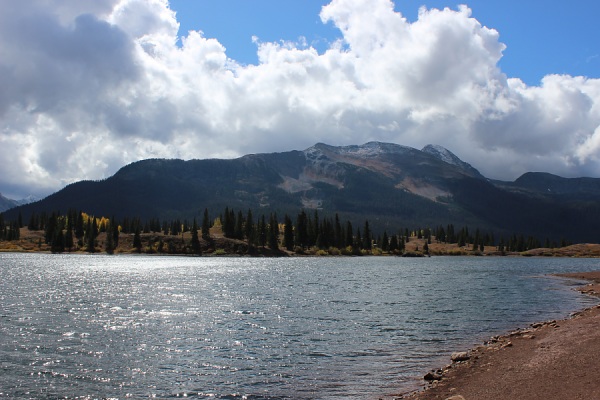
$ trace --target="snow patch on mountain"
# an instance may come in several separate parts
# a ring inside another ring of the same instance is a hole
[[[426,146],[420,151],[429,154],[446,163],[460,168],[469,173],[477,177],[483,177],[478,170],[471,166],[470,164],[463,161],[453,153],[449,150],[441,146],[430,144]]]
[[[319,143],[305,150],[304,152],[308,159],[317,160],[330,155],[349,156],[359,158],[367,158],[376,157],[385,154],[407,154],[418,150],[413,148],[396,144],[372,141],[361,145],[335,146]]]
[[[405,154],[416,150],[410,147],[395,144],[378,142],[369,142],[359,146],[343,146],[338,149],[340,154],[354,155],[358,157],[376,157],[385,154]]]
[[[24,205],[32,203],[40,200],[41,199],[37,197],[32,195],[30,195],[22,199],[15,201],[19,204],[17,205]]]
[[[443,161],[449,164],[457,166],[462,166],[462,161],[455,155],[450,151],[442,146],[436,145],[430,145],[425,146],[422,150],[424,152],[430,154]]]

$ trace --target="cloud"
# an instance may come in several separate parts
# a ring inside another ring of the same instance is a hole
[[[0,190],[8,194],[46,194],[75,180],[106,178],[126,163],[150,157],[182,158],[233,157],[248,153],[304,149],[319,141],[337,145],[379,140],[419,147],[429,143],[442,144],[492,178],[512,179],[529,170],[543,170],[567,176],[600,176],[600,80],[562,75],[547,75],[539,86],[527,86],[517,78],[508,78],[497,65],[505,49],[497,31],[481,25],[466,6],[442,10],[421,8],[417,21],[408,22],[389,0],[333,0],[321,10],[321,21],[335,25],[342,37],[321,54],[300,37],[298,42],[256,42],[259,65],[242,65],[228,58],[224,45],[198,31],[189,32],[178,45],[178,21],[166,0],[107,0],[91,1],[33,0],[25,5],[0,3],[0,159]]]

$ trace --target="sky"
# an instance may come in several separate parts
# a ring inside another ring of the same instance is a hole
[[[545,171],[567,177],[600,175],[600,28],[596,21],[600,6],[596,0],[551,1],[475,0],[462,4],[441,0],[219,0],[30,0],[26,2],[0,2],[0,191],[9,198],[43,197],[75,181],[105,179],[130,162],[150,158],[234,158],[250,153],[303,150],[320,141],[332,145],[360,144],[375,140],[421,148],[430,143],[444,146],[491,178],[513,180],[527,171]]]

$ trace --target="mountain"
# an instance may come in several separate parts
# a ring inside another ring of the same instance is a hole
[[[28,197],[15,201],[19,204],[17,205],[24,205],[40,200],[38,197],[31,195],[27,196]]]
[[[5,213],[7,218],[13,218],[20,212],[25,220],[33,212],[66,211],[70,208],[104,216],[171,219],[200,217],[205,207],[215,216],[227,207],[243,211],[251,208],[255,214],[275,212],[282,218],[285,213],[293,217],[302,209],[315,209],[324,216],[339,213],[341,218],[351,220],[358,228],[368,219],[374,231],[393,231],[400,228],[433,227],[449,224],[481,228],[505,235],[520,233],[555,239],[566,238],[573,241],[596,241],[595,225],[600,222],[600,180],[591,178],[569,179],[541,174],[526,174],[514,182],[489,181],[474,168],[443,147],[430,145],[421,150],[389,143],[371,142],[358,146],[332,146],[320,143],[302,151],[248,155],[232,160],[213,159],[184,161],[180,160],[152,159],[136,162],[120,169],[114,176],[102,181],[83,181],[68,186],[43,200],[15,208]]]
[[[438,145],[430,145],[425,146],[422,150],[424,152],[430,154],[439,159],[447,163],[458,167],[470,172],[474,176],[485,178],[474,167],[458,158],[454,153],[443,147]]]
[[[498,182],[498,185],[506,189],[545,197],[552,197],[576,201],[586,200],[597,201],[600,197],[600,179],[590,178],[565,178],[547,173],[537,172],[528,172],[520,177],[514,182],[509,183]]]
[[[0,195],[0,212],[2,212],[10,209],[19,205],[20,204],[16,201],[5,197],[1,194]]]
[[[38,200],[39,199],[31,195],[26,198],[19,200],[15,200],[7,198],[0,194],[0,212],[3,212],[17,206],[22,205],[28,204],[34,202]]]

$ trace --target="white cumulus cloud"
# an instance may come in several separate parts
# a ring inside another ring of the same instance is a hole
[[[466,6],[444,10],[422,8],[416,21],[410,22],[395,10],[391,0],[332,0],[321,12],[322,23],[333,23],[342,37],[321,54],[303,41],[270,43],[256,40],[259,64],[244,66],[229,58],[218,38],[208,38],[200,31],[191,31],[178,42],[178,21],[166,0],[33,0],[26,3],[0,2],[0,159],[0,193],[21,195],[49,193],[75,180],[105,178],[128,162],[151,157],[182,158],[233,157],[253,152],[267,152],[306,148],[319,141],[339,146],[377,140],[419,147],[429,143],[442,144],[492,178],[513,179],[526,171],[541,170],[568,176],[600,176],[600,79],[548,74],[538,86],[528,86],[516,77],[507,77],[497,65],[505,49],[496,30],[483,26]]]

